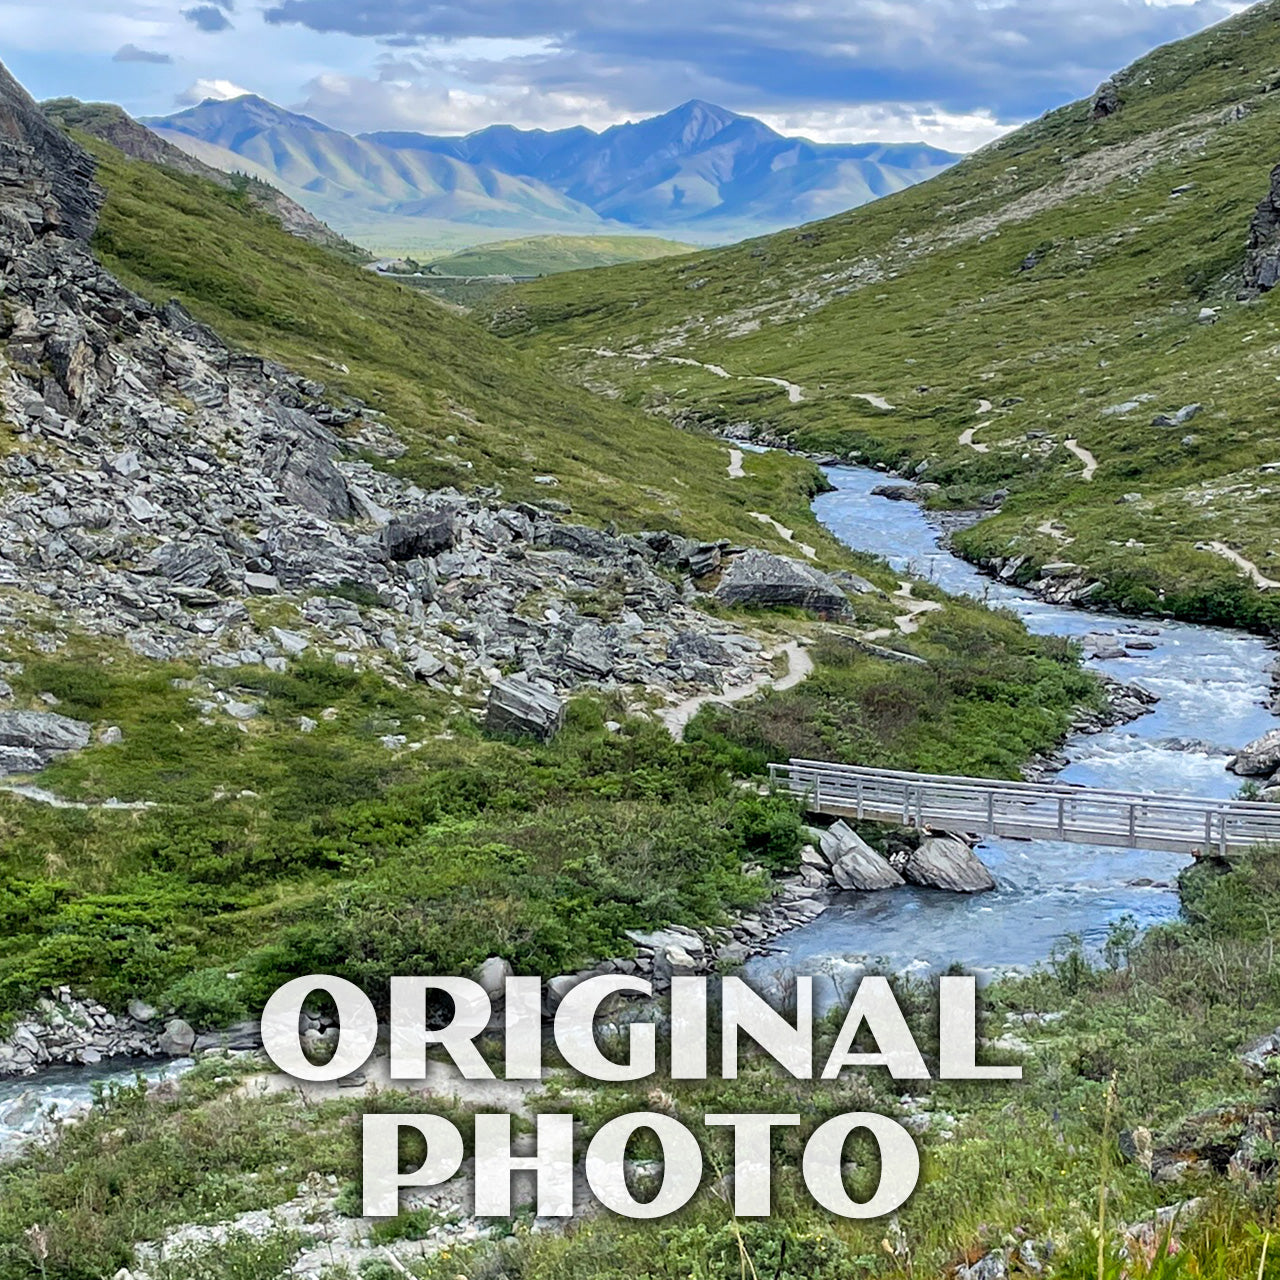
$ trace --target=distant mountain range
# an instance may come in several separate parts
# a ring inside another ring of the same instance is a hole
[[[596,132],[583,127],[552,131],[495,126],[464,136],[435,136],[410,132],[381,132],[353,136],[250,95],[224,101],[209,100],[178,114],[145,122],[159,135],[216,168],[244,171],[274,183],[346,235],[385,240],[415,221],[505,232],[664,231],[706,240],[731,239],[825,217],[927,179],[959,160],[957,155],[921,144],[820,144],[780,135],[759,121],[696,99],[657,117]]]

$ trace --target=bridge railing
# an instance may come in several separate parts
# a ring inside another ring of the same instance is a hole
[[[1280,805],[1043,784],[908,773],[797,759],[769,766],[771,781],[805,800],[811,811],[945,831],[1184,852],[1238,852],[1260,844],[1280,844]]]

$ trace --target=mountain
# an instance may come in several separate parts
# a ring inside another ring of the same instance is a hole
[[[603,221],[592,211],[538,181],[424,149],[396,149],[334,130],[308,117],[288,112],[251,95],[229,101],[209,102],[149,124],[159,136],[223,170],[243,169],[269,179],[311,210],[343,231],[406,219],[465,224],[472,228],[600,229]]]
[[[490,227],[541,227],[550,222],[575,223],[579,231],[638,228],[694,233],[705,241],[776,228],[849,208],[903,188],[943,170],[959,157],[924,145],[822,144],[783,137],[759,121],[701,101],[691,101],[663,115],[596,133],[583,127],[551,131],[495,126],[460,138],[388,131],[354,137],[251,96],[221,102],[207,101],[178,114],[147,122],[162,136],[221,168],[243,167],[278,184],[346,231],[385,219],[417,218]]]
[[[1269,2],[1137,61],[1086,99],[1053,111],[922,185],[804,229],[680,259],[546,279],[498,298],[495,325],[550,363],[633,403],[655,404],[674,419],[884,464],[930,481],[922,495],[934,506],[980,508],[986,518],[954,535],[964,553],[1051,597],[1268,629],[1280,625],[1280,485],[1280,301],[1264,291],[1280,277],[1280,92],[1280,27],[1280,6]],[[741,380],[696,374],[689,360],[723,368]],[[794,395],[761,378],[795,384]],[[680,365],[659,358],[679,347]]]
[[[334,232],[295,201],[261,178],[251,175],[243,182],[173,145],[139,123],[114,104],[82,103],[72,97],[43,102],[40,109],[46,117],[68,131],[78,131],[106,142],[132,159],[141,160],[209,181],[228,190],[238,190],[249,203],[273,215],[290,234],[356,258],[368,258],[367,253]]]
[[[375,134],[370,138],[400,146],[415,146],[537,177],[607,217],[647,227],[712,227],[742,222],[764,227],[790,224],[867,202],[939,172],[959,157],[920,145],[889,147],[878,143],[825,145],[784,137],[756,120],[695,99],[665,114],[639,123],[615,126],[598,135],[582,129],[526,133],[510,128],[488,129],[461,139]]]

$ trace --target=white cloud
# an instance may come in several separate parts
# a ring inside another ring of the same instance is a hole
[[[802,136],[821,143],[876,141],[890,143],[923,142],[949,151],[970,152],[998,138],[1022,122],[1000,122],[988,109],[959,114],[928,106],[906,106],[892,102],[826,109],[759,110],[751,112],[777,131],[790,136]]]
[[[227,79],[199,79],[176,97],[175,101],[181,105],[195,105],[206,100],[223,101],[247,95],[252,91]]]

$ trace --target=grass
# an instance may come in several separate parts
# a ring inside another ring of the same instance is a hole
[[[609,386],[622,402],[674,420],[721,428],[738,422],[805,448],[909,467],[926,460],[940,505],[963,506],[1001,487],[1010,491],[1003,511],[965,534],[958,545],[976,558],[1027,554],[1029,575],[1049,561],[1074,561],[1105,586],[1100,602],[1267,629],[1280,622],[1277,602],[1200,543],[1221,539],[1279,579],[1276,484],[1258,467],[1280,460],[1280,331],[1274,299],[1237,303],[1248,223],[1268,187],[1279,98],[1265,90],[1280,59],[1280,24],[1272,1],[1142,60],[1124,75],[1120,113],[1092,122],[1087,102],[1058,109],[925,184],[805,228],[681,259],[550,278],[506,292],[493,306],[493,328],[591,386]],[[725,367],[733,375],[782,377],[805,388],[803,402],[761,382],[725,380],[686,365],[601,356],[599,351],[666,352]],[[1100,460],[1092,483],[1064,444],[1073,437]],[[1183,427],[1153,427],[1153,419],[1195,403],[1203,409]],[[961,432],[980,423],[984,454],[960,444]],[[880,394],[896,407],[884,412],[856,396]],[[1220,308],[1216,325],[1198,322],[1202,307]],[[1038,532],[1048,518],[1058,522],[1060,538]],[[1128,413],[1106,411],[1143,397]]]
[[[556,236],[531,237],[487,243],[431,259],[426,265],[429,270],[445,275],[483,276],[488,275],[544,275],[635,261],[665,258],[692,252],[695,246],[654,236],[620,235],[582,236]]]

